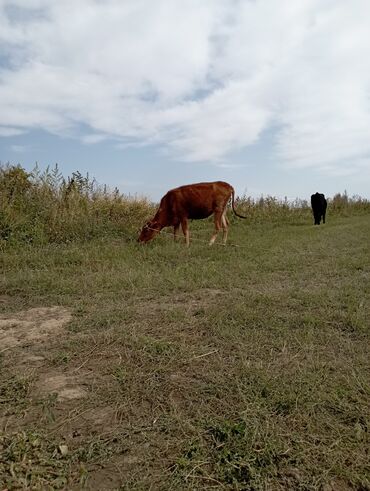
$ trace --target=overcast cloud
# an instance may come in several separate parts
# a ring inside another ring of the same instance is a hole
[[[266,129],[276,128],[273,150],[277,163],[284,167],[314,168],[330,175],[346,175],[370,170],[370,2],[366,0],[163,0],[0,0],[0,136],[5,137],[40,128],[58,135],[79,138],[88,145],[109,138],[117,146],[159,144],[174,158],[186,161],[211,161],[219,165],[227,165],[230,152],[255,143]]]

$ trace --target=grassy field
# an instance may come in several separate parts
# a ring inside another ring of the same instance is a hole
[[[370,490],[369,449],[370,406],[370,368],[369,345],[370,303],[370,215],[329,216],[327,224],[314,228],[308,211],[307,218],[280,224],[232,220],[229,245],[210,248],[200,240],[187,249],[164,234],[145,248],[129,237],[93,239],[85,242],[60,243],[6,248],[1,255],[0,325],[0,489],[64,489],[181,490],[214,489],[257,490]],[[211,226],[208,221],[190,224],[194,238],[209,239]]]

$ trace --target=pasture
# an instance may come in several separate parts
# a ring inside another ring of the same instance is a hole
[[[283,209],[276,220],[250,212],[251,220],[231,220],[228,246],[207,246],[212,224],[209,220],[190,224],[193,241],[189,249],[163,234],[147,246],[139,246],[134,233],[142,222],[143,212],[126,234],[97,235],[84,240],[13,242],[1,252],[0,317],[0,489],[70,489],[185,490],[210,489],[259,490],[330,490],[370,489],[369,461],[370,389],[369,325],[370,321],[370,226],[369,212],[332,213],[329,205],[326,225],[313,226],[309,208],[289,214]]]

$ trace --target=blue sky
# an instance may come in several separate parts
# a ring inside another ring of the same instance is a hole
[[[30,170],[37,161],[42,168],[57,163],[65,176],[77,170],[95,177],[100,183],[118,187],[123,193],[143,195],[157,201],[168,189],[186,183],[221,179],[230,182],[238,192],[254,196],[267,195],[307,198],[317,190],[329,196],[344,191],[370,198],[370,59],[368,55],[370,4],[367,0],[302,0],[298,3],[287,0],[124,0],[63,0],[0,0],[0,162],[19,163]]]

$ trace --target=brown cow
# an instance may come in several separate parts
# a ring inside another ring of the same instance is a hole
[[[228,229],[228,221],[226,215],[226,207],[230,198],[232,198],[232,208],[236,216],[243,218],[247,218],[240,215],[235,211],[234,204],[234,190],[232,186],[225,182],[218,181],[216,182],[211,182],[192,184],[179,187],[171,190],[161,199],[159,207],[154,217],[144,225],[137,241],[146,243],[151,240],[165,227],[170,226],[174,226],[174,239],[176,240],[179,229],[181,225],[186,241],[188,247],[190,242],[188,223],[188,219],[202,219],[214,214],[215,231],[210,240],[209,246],[215,242],[218,233],[221,228],[223,229],[223,243],[226,244]]]

